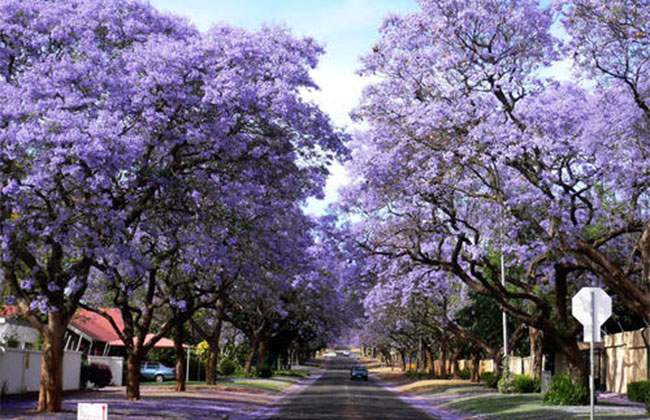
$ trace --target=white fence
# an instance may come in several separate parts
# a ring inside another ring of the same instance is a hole
[[[14,394],[39,390],[40,384],[41,365],[42,355],[42,351],[8,348],[4,350],[0,349],[0,386],[3,394]],[[67,351],[64,353],[63,368],[63,390],[72,390],[79,389],[80,369],[82,352]]]
[[[112,375],[112,384],[116,386],[122,386],[122,380],[124,359],[122,357],[100,356],[88,356],[88,363],[102,363],[107,364],[110,368]]]

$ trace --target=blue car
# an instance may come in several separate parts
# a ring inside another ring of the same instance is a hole
[[[141,364],[140,373],[141,377],[145,380],[154,380],[157,382],[162,382],[166,380],[176,380],[175,369],[165,366],[158,362],[144,362]]]

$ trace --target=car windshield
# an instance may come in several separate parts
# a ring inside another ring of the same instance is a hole
[[[354,366],[352,369],[355,371],[366,371],[366,368],[362,366]]]

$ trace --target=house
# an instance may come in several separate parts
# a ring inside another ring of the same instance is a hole
[[[6,306],[0,308],[0,346],[4,346],[22,349],[30,349],[35,346],[39,339],[39,333],[30,323],[17,317],[18,308],[15,306]]]
[[[70,323],[66,337],[66,341],[65,350],[72,350],[81,351],[89,355],[102,356],[116,355],[124,356],[124,344],[110,322],[104,317],[94,312],[83,309],[79,309]],[[116,308],[105,308],[101,310],[108,314],[113,320],[120,330],[123,330],[124,326],[120,310]],[[161,338],[154,346],[154,348],[174,348],[174,341],[167,338]],[[155,334],[146,334],[145,343],[149,341]]]
[[[111,355],[124,356],[124,344],[110,322],[102,316],[87,310],[79,309],[69,324],[65,337],[65,350],[79,351],[88,355],[101,356],[107,356]],[[0,344],[12,348],[29,349],[37,347],[40,340],[40,333],[30,323],[22,319],[17,306],[5,306],[0,308]],[[114,319],[114,323],[121,329],[125,328],[119,309],[113,308],[106,308],[102,310]],[[153,348],[174,348],[174,342],[167,338],[161,338]],[[146,342],[154,335],[149,333],[144,341]]]

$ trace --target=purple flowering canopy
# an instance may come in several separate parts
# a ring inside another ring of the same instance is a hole
[[[164,273],[181,259],[187,272],[195,265],[219,265],[219,245],[211,255],[201,251],[226,236],[233,225],[211,223],[220,216],[245,220],[276,211],[293,213],[296,205],[310,196],[321,196],[328,163],[345,155],[341,134],[332,129],[327,116],[314,105],[301,99],[300,89],[316,87],[309,75],[323,49],[310,39],[295,39],[286,30],[268,27],[254,33],[230,27],[216,27],[202,34],[185,20],[158,12],[146,3],[119,0],[104,2],[74,0],[66,1],[6,1],[0,7],[0,101],[0,246],[2,250],[1,281],[25,315],[45,336],[44,386],[39,407],[55,411],[60,405],[60,372],[49,364],[60,358],[64,330],[91,282],[105,280],[130,296],[129,286],[154,270]]]
[[[421,0],[418,13],[387,18],[382,27],[380,39],[363,61],[361,75],[373,77],[354,116],[370,128],[353,140],[351,169],[359,180],[347,190],[344,209],[357,213],[356,239],[373,259],[411,260],[414,282],[426,267],[439,272],[437,290],[448,284],[450,296],[454,288],[449,273],[478,293],[490,295],[516,319],[545,331],[548,337],[560,337],[555,328],[573,328],[566,309],[567,294],[586,284],[602,285],[636,315],[650,321],[650,197],[649,193],[650,157],[650,72],[648,57],[650,9],[635,1],[563,1],[548,9],[531,0],[505,1]],[[562,60],[574,62],[574,81],[562,82],[549,77],[548,67]],[[556,38],[551,29],[555,12],[570,37],[566,42]],[[580,364],[575,344],[558,340],[556,344]],[[500,286],[498,255],[505,254],[507,287]],[[551,292],[563,297],[553,304],[545,299]],[[404,263],[395,263],[392,274],[396,277]],[[392,264],[380,263],[382,273]]]

